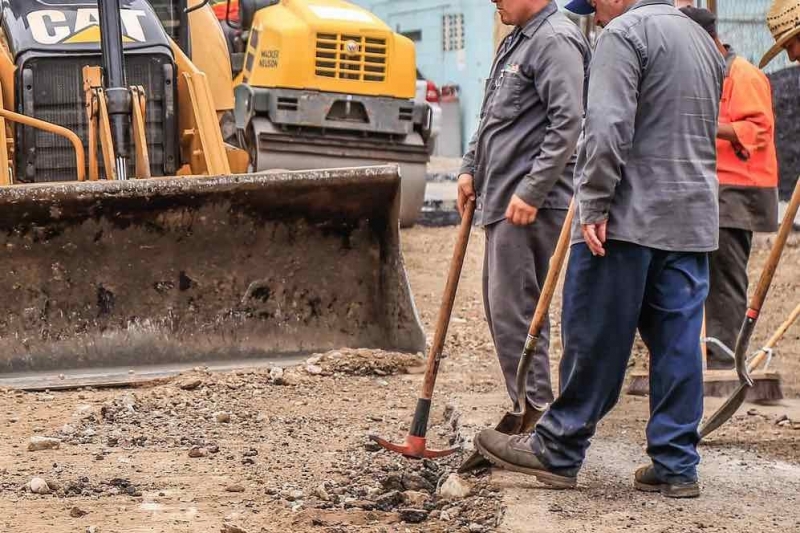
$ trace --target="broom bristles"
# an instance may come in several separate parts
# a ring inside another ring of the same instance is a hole
[[[748,390],[746,401],[754,403],[768,404],[777,402],[783,399],[780,376],[774,373],[767,374],[756,374],[752,375],[754,386]],[[704,396],[726,398],[733,394],[739,385],[738,377],[734,374],[725,379],[721,379],[717,373],[704,373]],[[649,374],[632,374],[626,393],[635,396],[647,396],[649,392]]]

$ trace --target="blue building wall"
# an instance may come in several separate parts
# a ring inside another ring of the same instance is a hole
[[[368,9],[399,33],[416,34],[417,67],[423,75],[438,85],[457,85],[460,90],[463,135],[462,144],[466,145],[476,127],[483,93],[484,81],[493,61],[493,21],[495,6],[488,0],[354,0],[354,3]],[[443,16],[464,14],[464,49],[444,51]]]

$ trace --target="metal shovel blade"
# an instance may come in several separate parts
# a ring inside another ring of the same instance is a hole
[[[734,415],[739,408],[744,402],[749,388],[748,383],[741,383],[721,408],[719,408],[699,430],[701,439],[706,437],[721,426]]]
[[[521,434],[523,427],[523,415],[520,414],[507,412],[495,428],[496,431],[509,435]],[[458,469],[458,473],[463,474],[471,471],[490,466],[490,462],[486,459],[476,450],[462,463]]]

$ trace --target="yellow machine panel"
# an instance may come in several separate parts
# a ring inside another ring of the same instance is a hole
[[[250,34],[243,71],[233,85],[246,83],[254,87],[274,87],[410,99],[414,97],[416,78],[414,45],[412,41],[394,32],[383,22],[368,11],[339,0],[284,0],[278,4],[260,10],[255,16]]]

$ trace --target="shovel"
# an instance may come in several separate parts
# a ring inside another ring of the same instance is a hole
[[[701,440],[717,429],[733,416],[745,400],[749,388],[753,386],[753,381],[750,375],[747,363],[747,357],[749,342],[779,263],[800,205],[800,179],[798,179],[796,186],[768,259],[765,265],[755,292],[752,297],[737,339],[734,352],[737,372],[740,384],[729,398],[706,422],[699,430]],[[760,363],[760,359],[752,361],[751,368],[755,368]]]
[[[426,436],[433,392],[459,281],[469,239],[475,207],[474,201],[468,200],[462,218],[457,241],[451,263],[438,317],[433,341],[429,350],[426,369],[421,394],[418,400],[410,429],[404,444],[394,444],[374,434],[369,438],[385,449],[416,459],[444,457],[458,451],[458,447],[441,450],[427,449]]]
[[[516,376],[516,385],[517,395],[514,405],[514,410],[505,414],[495,429],[502,433],[510,435],[523,433],[524,428],[524,419],[528,408],[527,395],[527,379],[540,333],[549,312],[549,308],[568,252],[572,223],[574,217],[575,205],[573,199],[561,230],[555,251],[550,260],[550,266],[538,301],[519,363]],[[470,457],[459,467],[458,472],[465,473],[489,464],[487,460],[475,450]]]

